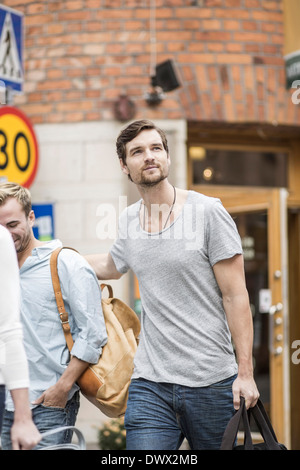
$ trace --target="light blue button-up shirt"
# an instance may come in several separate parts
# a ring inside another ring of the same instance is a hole
[[[49,262],[52,251],[63,244],[58,240],[54,240],[32,250],[32,256],[27,258],[20,270],[21,294],[21,320],[23,325],[24,343],[29,364],[30,384],[30,402],[34,401],[47,389],[56,383],[68,365],[70,357],[57,308],[53,289]],[[65,308],[68,313],[72,336],[75,342],[71,354],[79,359],[91,363],[97,363],[103,347],[107,341],[107,335],[101,305],[101,292],[98,281],[93,270],[83,257],[73,250],[65,249],[58,256],[58,271]],[[13,404],[9,393],[7,399],[7,409],[13,410]],[[70,399],[79,387],[75,384],[70,391],[68,399]]]

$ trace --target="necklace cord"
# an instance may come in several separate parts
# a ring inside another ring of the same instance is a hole
[[[174,194],[173,202],[170,209],[168,216],[163,227],[163,229],[165,229],[167,224],[169,220],[175,204],[176,200],[176,190],[175,186],[173,186]],[[145,232],[145,227],[146,211],[146,207],[144,203],[144,206],[143,229]]]

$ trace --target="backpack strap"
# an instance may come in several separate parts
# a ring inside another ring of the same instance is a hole
[[[109,298],[113,298],[113,290],[111,286],[107,284],[102,283],[100,287],[101,288],[101,292],[103,292],[104,289],[107,288],[109,293]]]
[[[66,312],[61,290],[61,288],[58,274],[57,263],[58,256],[60,252],[64,247],[60,247],[53,251],[50,258],[50,267],[54,292],[56,300],[57,307],[66,341],[69,351],[71,351],[74,343],[71,333],[70,326],[68,318],[68,313]]]

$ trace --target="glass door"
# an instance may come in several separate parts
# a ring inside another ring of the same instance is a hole
[[[270,416],[279,440],[289,446],[290,437],[289,432],[290,427],[289,418],[289,363],[288,318],[287,273],[286,190],[281,189],[259,189],[233,188],[201,186],[192,188],[206,195],[220,198],[224,206],[232,216],[237,225],[241,238],[244,252],[246,281],[253,316],[254,334],[253,360],[255,377],[262,399]]]
[[[254,334],[253,357],[255,378],[260,394],[262,400],[268,412],[270,412],[270,374],[269,353],[271,346],[271,337],[272,327],[269,325],[270,321],[269,312],[272,306],[272,298],[271,291],[269,287],[268,240],[268,213],[266,209],[258,212],[246,212],[234,214],[233,217],[241,237],[244,255],[246,281],[253,318]]]

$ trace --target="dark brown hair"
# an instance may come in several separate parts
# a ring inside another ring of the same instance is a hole
[[[122,130],[117,139],[116,146],[118,158],[121,159],[124,164],[126,164],[126,144],[131,141],[140,133],[145,130],[156,130],[160,135],[162,140],[163,146],[167,153],[169,153],[167,139],[165,133],[152,122],[148,120],[139,120],[132,123]]]

